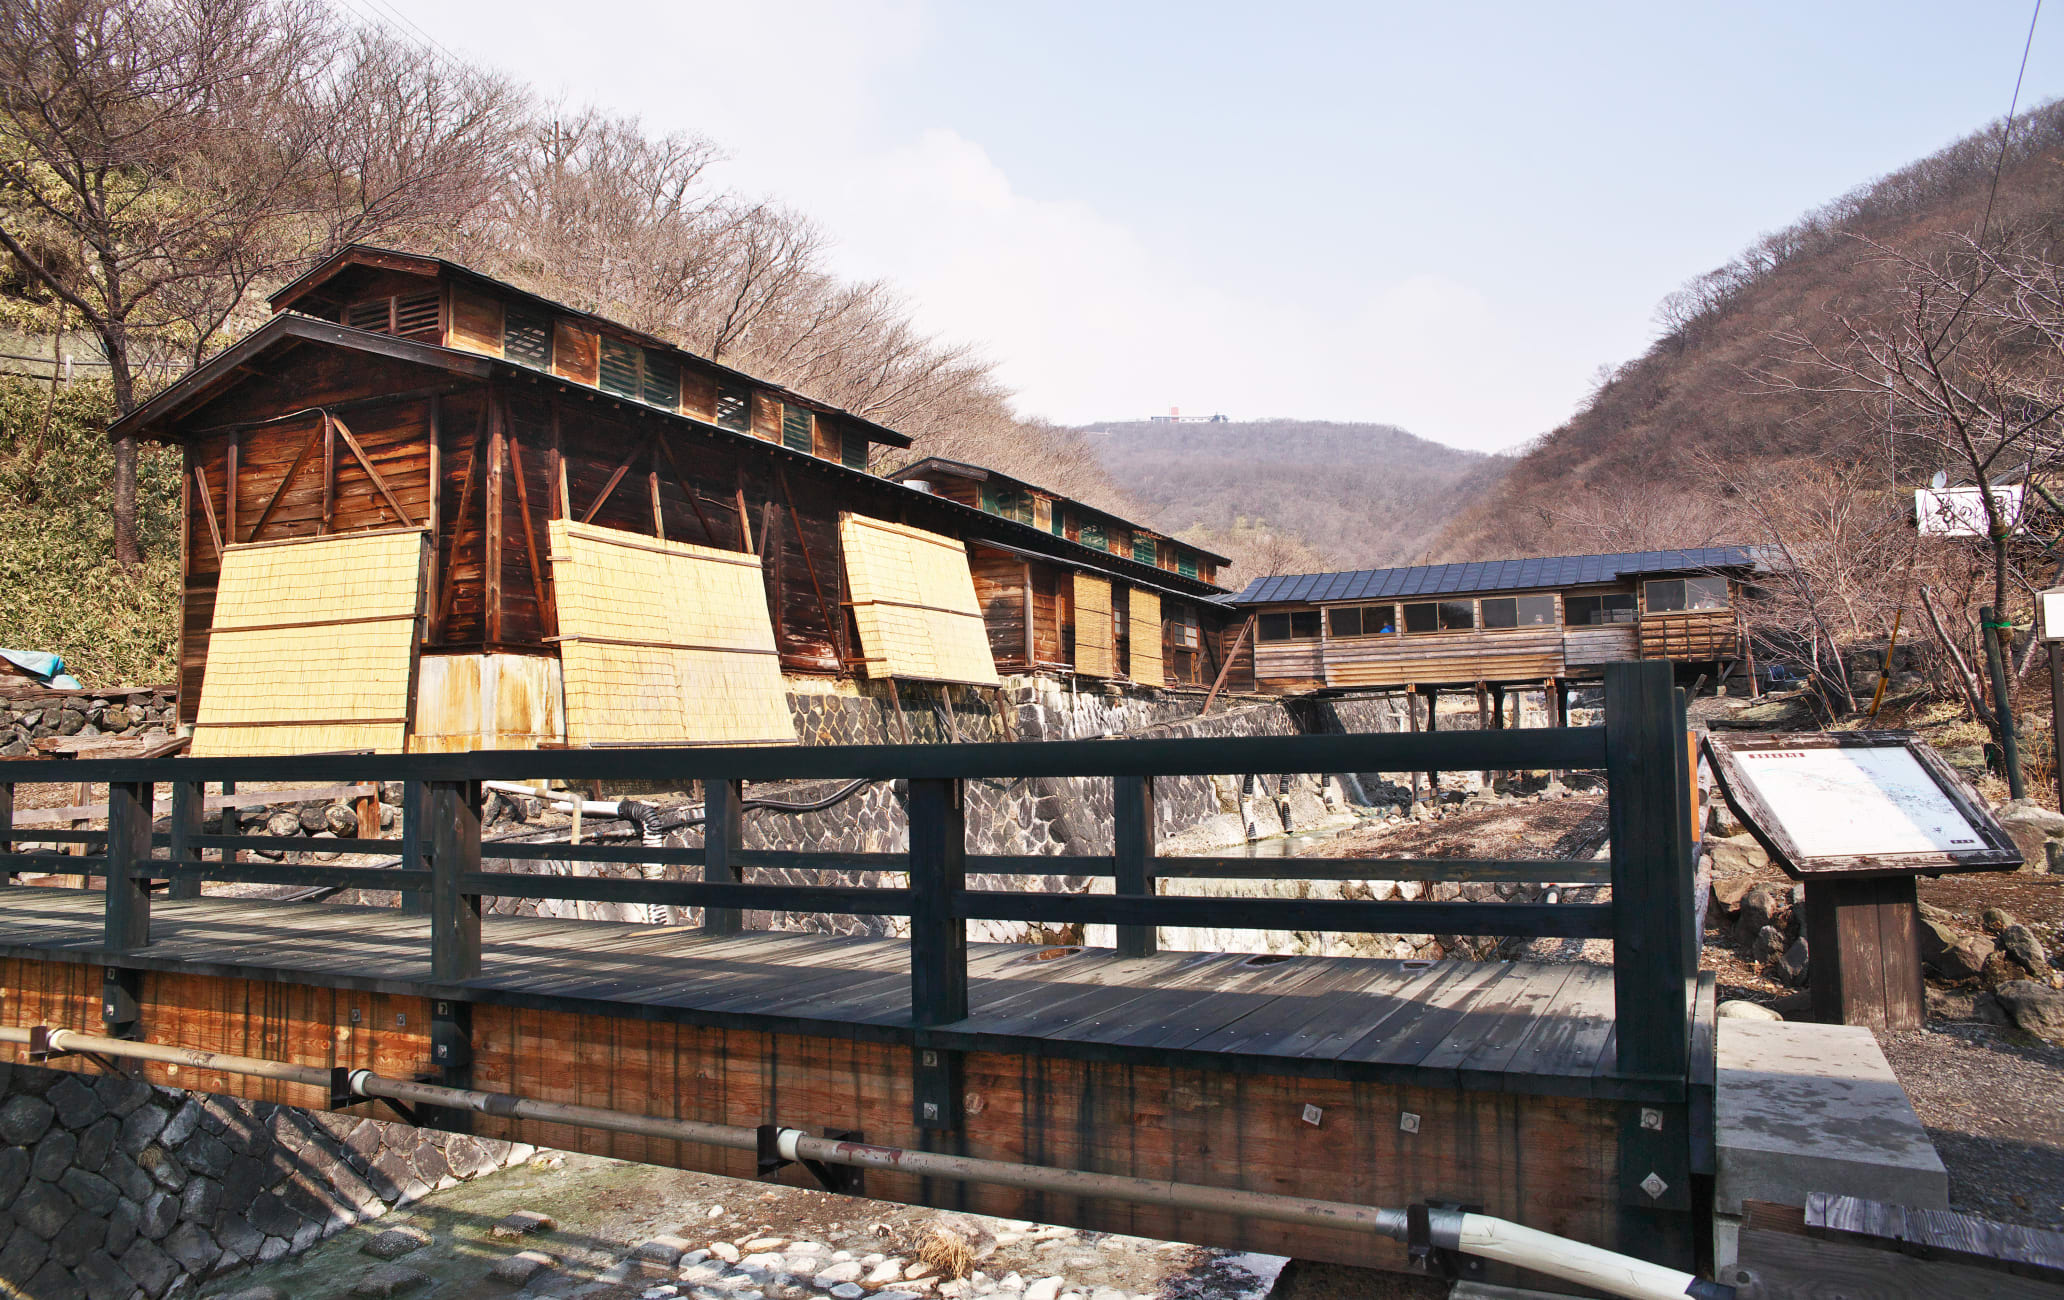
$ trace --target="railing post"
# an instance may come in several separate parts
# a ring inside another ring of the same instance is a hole
[[[424,787],[422,781],[406,780],[403,784],[401,811],[401,866],[407,870],[423,870],[428,868],[428,846],[424,832]],[[403,915],[425,915],[429,913],[428,895],[424,890],[401,890],[399,903]]]
[[[141,876],[149,859],[154,790],[150,782],[114,782],[109,784],[106,871],[105,947],[120,953],[149,945],[150,903],[147,879]]]
[[[1153,778],[1146,776],[1121,776],[1113,779],[1115,872],[1114,891],[1119,896],[1153,897],[1156,891],[1153,861],[1157,851]],[[1144,957],[1158,952],[1158,927],[1152,924],[1118,925],[1116,942],[1118,954],[1123,957]]]
[[[1616,1066],[1620,1074],[1692,1081],[1691,1026],[1697,956],[1692,890],[1694,870],[1683,699],[1675,690],[1668,660],[1608,664],[1604,680],[1614,956]],[[1643,1243],[1641,1253],[1650,1260],[1685,1267],[1695,1258],[1691,1160],[1695,1139],[1690,1108],[1683,1101],[1622,1103],[1618,1126],[1618,1217],[1621,1240]]]
[[[1607,664],[1604,682],[1618,1064],[1621,1072],[1682,1077],[1687,1061],[1691,984],[1697,972],[1692,890],[1693,869],[1683,707],[1673,687],[1671,665],[1666,660]]]
[[[705,781],[704,826],[704,882],[709,883],[741,883],[741,874],[732,857],[741,849],[742,827],[742,782],[730,780]],[[742,927],[742,913],[737,909],[705,906],[704,911],[704,931],[713,935],[738,934]]]
[[[14,783],[0,781],[0,853],[11,855],[17,851],[12,839],[14,810]],[[10,863],[0,875],[0,883],[12,884],[18,870]]]
[[[173,782],[169,856],[175,864],[197,860],[199,856],[191,838],[201,833],[205,803],[205,782]],[[203,880],[200,874],[178,874],[176,865],[167,892],[167,897],[173,899],[192,899],[201,897]]]
[[[426,813],[429,824],[431,885],[430,894],[432,978],[443,982],[477,978],[481,972],[481,896],[460,893],[460,876],[481,870],[481,787],[478,781],[432,781],[426,785]]]
[[[219,813],[220,833],[224,835],[237,835],[242,833],[241,816],[237,806],[228,799],[236,793],[236,783],[232,781],[223,781],[220,786],[225,801]],[[228,847],[219,850],[219,861],[225,864],[234,864],[240,861],[240,850]]]
[[[910,927],[912,1022],[923,1027],[963,1021],[968,1015],[965,921],[959,915],[958,902],[965,888],[965,812],[963,783],[952,779],[918,779],[909,782],[909,877],[913,897]]]

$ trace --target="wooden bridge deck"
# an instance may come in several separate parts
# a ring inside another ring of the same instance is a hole
[[[968,953],[971,1015],[926,1033],[934,1045],[1062,1056],[1554,1096],[1640,1098],[1654,1083],[1613,1077],[1613,972],[1596,965],[1172,953],[1128,959],[1104,949],[1061,950],[973,943]],[[452,984],[432,979],[427,918],[382,909],[213,897],[154,903],[149,948],[117,956],[104,949],[104,895],[96,891],[0,887],[0,956],[78,962],[589,1012],[607,1012],[712,1025],[905,1042],[911,1017],[907,941],[762,931],[716,937],[693,928],[541,918],[487,917],[481,976]]]

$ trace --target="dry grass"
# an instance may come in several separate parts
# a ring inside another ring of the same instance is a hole
[[[916,1254],[920,1260],[946,1278],[957,1279],[967,1276],[975,1261],[975,1249],[965,1238],[945,1227],[933,1226],[928,1229],[917,1243]]]

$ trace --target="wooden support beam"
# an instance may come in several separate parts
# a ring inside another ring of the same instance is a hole
[[[336,423],[326,410],[322,417],[323,461],[323,491],[321,515],[317,532],[318,536],[326,536],[332,531],[334,518],[336,477]]]
[[[12,782],[0,781],[0,853],[10,854],[14,852],[13,842],[15,790]],[[12,866],[0,868],[0,883],[12,884],[18,869]]]
[[[820,612],[825,620],[834,655],[843,664],[847,657],[842,619],[835,617],[831,606],[825,597],[784,467],[777,459],[775,466],[777,477]]]
[[[666,536],[659,473],[660,452],[658,446],[659,439],[656,433],[648,440],[649,464],[647,470],[648,491],[654,538],[665,542]]]
[[[564,456],[561,426],[561,406],[555,396],[551,404],[551,479],[555,486],[556,513],[553,518],[570,519],[572,515],[566,465]]]
[[[257,540],[287,491],[292,485],[302,468],[327,429],[327,417],[318,429],[312,430],[247,536],[242,539],[247,542]]]
[[[913,894],[910,949],[911,1004],[913,1024],[934,1027],[966,1019],[968,1012],[966,922],[960,918],[959,896],[965,891],[965,812],[963,783],[957,780],[922,779],[909,782],[909,879]]]
[[[1243,624],[1215,679],[1202,708],[1199,717],[1208,714],[1223,687],[1237,660],[1241,648],[1255,627],[1256,616],[1250,614]]]
[[[215,557],[219,561],[223,554],[223,535],[218,525],[207,478],[202,464],[194,463],[193,474]]]
[[[384,478],[378,471],[343,420],[332,417],[333,427],[401,524],[406,527],[416,527],[415,521],[403,507]]]
[[[599,511],[604,506],[642,452],[648,450],[644,443],[634,446],[630,452],[615,469],[595,499],[581,517],[581,523],[590,523]]]
[[[663,434],[655,434],[654,442],[666,460],[675,480],[686,498],[702,529],[707,543],[712,547],[721,548],[722,544],[701,508],[699,495],[680,466],[669,443]]]
[[[431,631],[431,640],[440,642],[444,639],[457,585],[452,576],[458,560],[463,531],[470,508],[475,478],[481,469],[484,427],[476,428],[468,453],[468,459],[458,504],[452,520],[452,538],[445,562],[443,579],[436,585],[441,593]],[[480,423],[484,426],[487,417],[483,409]]]
[[[443,982],[478,978],[481,972],[481,896],[460,893],[460,876],[480,871],[481,851],[481,787],[478,781],[437,781],[426,783],[425,794],[430,847],[431,978]]]
[[[489,643],[503,641],[504,605],[504,527],[505,521],[504,478],[505,446],[507,439],[505,408],[498,393],[490,392],[488,399],[490,404],[488,456],[484,475],[483,538],[482,564],[485,593],[484,636]]]
[[[131,952],[150,945],[150,896],[144,875],[151,852],[151,810],[153,806],[153,788],[150,782],[114,782],[109,785],[105,918],[105,945],[114,952]]]
[[[428,400],[427,425],[427,467],[426,524],[430,540],[430,561],[426,578],[425,607],[433,616],[440,606],[439,588],[440,578],[438,559],[441,543],[442,509],[442,457],[441,438],[442,416],[442,395],[432,395]],[[433,638],[436,630],[433,626],[425,630]]]
[[[744,490],[742,463],[735,462],[736,476],[736,507],[738,515],[740,532],[740,549],[745,552],[757,553],[753,538]]]
[[[199,856],[192,843],[193,837],[201,833],[206,798],[204,782],[175,782],[172,786],[172,809],[170,821],[169,856],[176,861],[191,861]],[[199,875],[181,875],[173,877],[166,894],[172,899],[191,899],[202,897],[202,881]]]
[[[1914,876],[1856,879],[1827,875],[1808,880],[1805,891],[1804,933],[1813,963],[1810,993],[1813,1018],[1822,1023],[1866,1026],[1894,1032],[1922,1028],[1926,1016],[1916,900],[1916,882]]]
[[[512,434],[507,440],[507,448],[525,545],[532,593],[538,607],[540,624],[548,636],[557,634],[556,609],[549,593],[549,581],[536,540],[527,493],[526,479],[521,457],[520,440]]]
[[[1142,776],[1113,777],[1114,813],[1115,894],[1150,898],[1155,895],[1156,822],[1153,778]],[[1151,925],[1122,925],[1117,928],[1116,946],[1121,957],[1144,957],[1158,952],[1158,927]]]
[[[234,542],[238,537],[238,505],[241,435],[234,432],[229,435],[226,451],[224,531],[227,541]]]
[[[431,841],[426,828],[426,787],[421,781],[405,780],[402,784],[400,860],[402,869],[426,871],[430,869]],[[398,908],[403,915],[424,916],[430,913],[430,890],[402,890]]]
[[[704,782],[704,882],[734,884],[743,882],[741,872],[733,858],[742,848],[742,781],[719,781]],[[738,909],[706,907],[704,911],[704,931],[713,935],[737,934],[742,930],[742,914]]]

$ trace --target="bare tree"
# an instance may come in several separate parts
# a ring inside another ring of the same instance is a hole
[[[498,170],[499,118],[521,101],[500,81],[412,56],[385,38],[342,28],[316,0],[15,0],[0,18],[0,246],[30,282],[77,313],[106,354],[118,415],[135,409],[155,369],[210,348],[248,300],[249,290],[345,240],[455,218],[485,197]],[[117,557],[136,563],[136,446],[127,437],[116,440],[113,489]]]

